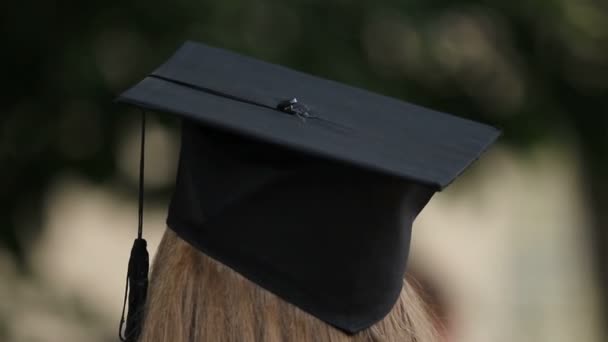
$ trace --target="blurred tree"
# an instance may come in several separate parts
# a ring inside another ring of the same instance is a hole
[[[24,256],[29,241],[39,235],[43,194],[56,175],[70,169],[99,182],[115,181],[134,186],[116,167],[117,132],[129,120],[128,109],[112,105],[112,98],[163,60],[185,39],[202,41],[407,100],[498,125],[504,129],[503,143],[523,149],[544,139],[565,140],[577,146],[593,220],[589,230],[600,290],[608,290],[608,210],[608,107],[605,94],[608,87],[608,3],[600,0],[515,2],[425,0],[360,2],[352,0],[318,0],[298,1],[261,0],[254,2],[227,0],[210,2],[118,0],[64,1],[52,2],[4,2],[0,5],[3,48],[0,57],[4,72],[1,95],[3,112],[0,118],[0,242],[26,267]],[[608,295],[603,294],[603,309],[608,311]]]

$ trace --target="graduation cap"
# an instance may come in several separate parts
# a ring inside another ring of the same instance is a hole
[[[116,101],[144,109],[174,114],[182,120],[182,138],[177,180],[167,219],[168,227],[194,247],[236,271],[253,282],[318,318],[348,333],[355,333],[372,325],[387,315],[394,305],[401,290],[409,249],[412,222],[434,193],[446,187],[479,157],[500,134],[495,128],[230,52],[198,43],[186,42],[171,58],[137,84],[120,95]],[[140,178],[140,227],[129,265],[129,311],[126,331],[127,339],[138,334],[139,320],[147,286],[147,254],[141,234],[141,203],[143,199]],[[144,136],[142,131],[142,178]]]

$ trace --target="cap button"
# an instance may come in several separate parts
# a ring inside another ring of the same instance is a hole
[[[301,118],[307,118],[312,117],[308,111],[308,107],[303,104],[298,102],[297,98],[295,97],[289,100],[282,101],[278,104],[277,109],[288,114],[295,115]]]

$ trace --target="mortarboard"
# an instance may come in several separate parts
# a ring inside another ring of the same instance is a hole
[[[255,283],[324,321],[348,333],[355,333],[372,325],[386,316],[396,301],[401,290],[409,248],[412,222],[434,193],[446,187],[487,149],[500,134],[495,128],[310,75],[202,44],[187,41],[171,58],[137,84],[120,95],[116,101],[145,109],[174,114],[182,119],[181,150],[175,189],[169,209],[167,225],[192,246],[230,267]],[[126,332],[127,340],[138,334],[138,320],[147,287],[147,254],[141,232],[142,183],[140,178],[140,229],[129,262],[129,309]],[[142,159],[140,176],[143,177],[143,134],[142,130]]]

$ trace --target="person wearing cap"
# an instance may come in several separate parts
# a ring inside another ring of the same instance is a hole
[[[188,41],[163,65],[120,96],[117,101],[150,110],[175,114],[181,119],[181,149],[175,188],[168,212],[167,229],[158,250],[148,285],[148,256],[142,234],[143,164],[145,113],[142,122],[142,154],[140,178],[140,225],[128,265],[128,318],[121,320],[120,337],[127,341],[437,341],[437,335],[425,306],[405,277],[413,221],[435,193],[446,187],[486,150],[499,134],[495,128],[435,111],[205,45]]]

